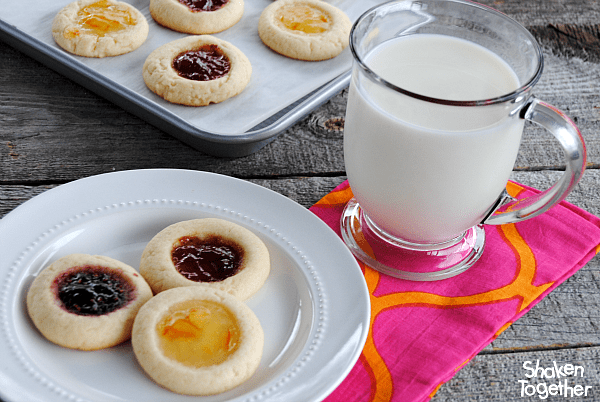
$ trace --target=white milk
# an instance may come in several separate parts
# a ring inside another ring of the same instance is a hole
[[[445,106],[417,100],[382,87],[355,71],[351,83],[345,123],[344,144],[345,165],[352,190],[359,203],[373,221],[389,232],[408,241],[429,243],[449,240],[477,224],[503,191],[516,159],[524,122],[517,116],[509,117],[509,105],[470,107]],[[463,40],[443,36],[419,34],[391,40],[378,47],[366,57],[366,64],[380,76],[401,88],[430,97],[453,100],[482,100],[504,95],[519,89],[518,78],[506,63],[488,50]]]

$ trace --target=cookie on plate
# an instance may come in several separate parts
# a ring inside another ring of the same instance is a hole
[[[191,106],[205,106],[211,103],[218,103],[237,95],[242,92],[249,82],[252,74],[252,67],[248,59],[243,52],[230,43],[210,35],[200,35],[182,38],[163,45],[152,52],[147,58],[143,66],[143,78],[149,89],[169,102]]]
[[[111,0],[80,0],[69,4],[65,7],[55,16],[52,26],[52,35],[57,44],[67,51],[80,56],[100,58],[110,56],[115,56],[130,52],[138,48],[146,40],[149,30],[149,25],[141,12],[128,3]]]
[[[170,289],[155,296],[141,308],[134,322],[132,334],[132,346],[138,362],[150,377],[160,385],[174,392],[190,395],[211,395],[227,391],[248,380],[256,371],[260,363],[264,345],[264,333],[260,322],[252,310],[241,301],[227,293],[219,290],[205,287],[188,286],[183,288]]]
[[[151,15],[156,22],[166,27],[179,32],[191,34],[211,34],[220,32],[225,30],[236,24],[242,17],[244,10],[244,4],[243,0],[150,0],[149,8]]]
[[[291,58],[310,61],[319,61],[333,58],[340,54],[348,45],[351,26],[351,22],[345,13],[336,7],[320,0],[277,0],[265,8],[261,14],[258,25],[258,33],[264,44],[276,52]]]
[[[156,294],[171,288],[190,286],[202,286],[214,288],[227,292],[244,301],[254,294],[262,287],[270,272],[270,259],[268,249],[258,236],[246,228],[226,220],[215,218],[206,218],[179,222],[167,227],[154,236],[143,251],[140,264],[140,272]]]
[[[72,254],[61,258],[42,270],[34,280],[27,294],[27,310],[34,324],[47,339],[57,344],[68,348],[86,350],[96,350],[116,345],[129,339],[135,316],[142,305],[152,297],[152,291],[141,275],[133,268],[119,261],[104,256],[81,254]]]

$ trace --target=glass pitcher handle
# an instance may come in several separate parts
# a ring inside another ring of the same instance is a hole
[[[533,97],[521,112],[521,117],[545,128],[553,134],[563,147],[566,165],[565,171],[558,181],[550,188],[533,196],[518,200],[509,196],[506,190],[488,215],[481,223],[490,224],[494,225],[519,222],[536,216],[546,211],[564,199],[576,185],[582,176],[585,169],[587,155],[585,144],[580,132],[573,122],[563,113],[554,107]]]

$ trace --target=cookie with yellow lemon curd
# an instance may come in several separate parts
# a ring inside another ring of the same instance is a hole
[[[220,32],[225,30],[236,24],[242,17],[244,10],[244,4],[243,0],[150,0],[149,8],[151,15],[156,22],[166,27],[179,32],[191,34],[211,34]]]
[[[167,227],[154,236],[143,251],[140,264],[140,271],[155,293],[178,287],[199,286],[214,288],[224,291],[242,300],[249,298],[262,287],[270,272],[270,259],[268,249],[258,236],[246,228],[226,220],[215,218],[206,218],[179,222]]]
[[[119,261],[104,256],[81,254],[72,254],[61,258],[42,270],[34,280],[27,293],[27,310],[34,324],[47,339],[57,344],[68,348],[86,350],[95,350],[113,346],[129,339],[135,316],[142,305],[152,297],[152,291],[141,275],[132,267]]]
[[[143,78],[149,89],[169,102],[191,106],[205,106],[211,103],[218,103],[237,95],[242,92],[249,82],[252,74],[252,67],[248,59],[243,52],[229,42],[217,38],[210,35],[201,35],[182,38],[166,44],[153,51],[147,58],[143,66]]]
[[[189,287],[170,289],[155,296],[141,308],[134,322],[132,334],[132,346],[138,361],[147,374],[158,384],[174,392],[189,395],[210,395],[224,392],[237,386],[249,379],[255,372],[260,363],[264,344],[264,333],[259,320],[250,308],[241,301],[227,293],[206,287]]]
[[[258,33],[264,44],[280,54],[296,59],[312,61],[326,60],[337,56],[348,46],[351,27],[351,22],[345,13],[339,9],[321,0],[277,0],[265,8],[261,14],[258,25]]]
[[[149,30],[148,24],[142,13],[134,7],[127,3],[110,0],[80,0],[69,4],[65,7],[55,16],[52,26],[52,35],[57,44],[67,51],[80,56],[100,58],[110,56],[115,56],[130,52],[138,48],[146,40]]]

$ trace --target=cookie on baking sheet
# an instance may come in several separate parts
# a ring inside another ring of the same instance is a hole
[[[237,95],[242,92],[249,82],[252,74],[252,67],[249,60],[242,51],[228,42],[209,35],[200,35],[182,38],[163,45],[152,52],[147,58],[143,66],[143,78],[149,89],[169,102],[191,106],[205,106],[211,103],[218,103]]]
[[[141,308],[135,320],[132,333],[132,346],[137,359],[144,370],[156,383],[174,392],[190,395],[210,395],[225,392],[248,380],[256,372],[262,357],[264,342],[264,333],[260,322],[252,310],[241,301],[225,292],[207,287],[189,286],[182,288],[176,288],[165,291],[155,296]]]
[[[134,319],[141,306],[152,297],[152,291],[141,275],[133,268],[119,261],[104,256],[81,254],[72,254],[61,258],[42,270],[34,280],[27,294],[27,310],[34,324],[47,339],[57,344],[68,348],[86,350],[96,350],[116,345],[130,338]]]
[[[273,50],[285,56],[300,60],[317,61],[329,59],[337,56],[348,46],[351,27],[351,22],[345,13],[339,9],[321,0],[277,0],[265,8],[261,14],[258,24],[258,32],[263,43]]]
[[[171,288],[190,286],[205,286],[225,291],[242,300],[249,298],[262,287],[270,272],[270,259],[268,249],[258,236],[246,228],[226,220],[215,218],[206,218],[180,222],[170,225],[154,236],[143,251],[140,264],[140,272],[156,294]]]
[[[191,34],[211,34],[220,32],[225,30],[236,24],[242,17],[244,10],[244,0],[150,0],[149,8],[151,15],[156,22],[166,27],[179,32]]]
[[[67,51],[80,56],[100,58],[119,55],[130,52],[136,49],[146,40],[149,30],[149,25],[141,12],[128,3],[111,0],[80,0],[69,4],[65,7],[55,16],[52,26],[52,35],[57,44]]]

